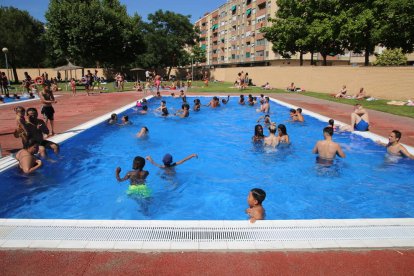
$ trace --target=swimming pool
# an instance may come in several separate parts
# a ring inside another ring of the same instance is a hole
[[[59,162],[49,163],[38,173],[30,177],[23,176],[15,169],[0,174],[1,179],[12,185],[2,185],[0,193],[3,199],[0,208],[0,216],[8,218],[62,218],[85,219],[176,219],[180,220],[197,219],[245,219],[246,198],[249,190],[254,187],[264,188],[268,195],[264,203],[268,219],[358,218],[413,217],[414,210],[412,181],[408,177],[413,168],[413,163],[405,160],[393,162],[384,158],[384,148],[378,147],[369,140],[353,134],[343,133],[335,135],[334,139],[343,145],[347,158],[329,169],[315,166],[315,158],[311,153],[314,143],[322,138],[321,129],[327,124],[307,116],[304,124],[287,123],[288,109],[272,102],[271,111],[272,119],[279,123],[285,122],[292,141],[291,147],[274,151],[265,150],[250,143],[255,123],[260,114],[252,107],[238,105],[236,98],[232,98],[229,104],[215,110],[203,107],[201,113],[192,112],[189,119],[163,118],[155,114],[139,115],[130,109],[125,112],[135,124],[125,127],[111,126],[101,124],[63,143]],[[160,164],[163,155],[168,152],[172,154],[176,161],[192,153],[197,153],[200,159],[193,159],[176,168],[176,175],[170,175],[147,163],[146,169],[150,171],[147,184],[153,195],[148,199],[134,198],[127,195],[128,183],[117,183],[114,176],[115,167],[120,166],[123,170],[121,175],[130,170],[133,157],[150,155]],[[146,140],[136,140],[135,135],[144,124],[150,129],[150,138]],[[171,114],[180,106],[181,100],[166,98]],[[158,100],[154,99],[149,103],[151,109],[159,105]],[[205,105],[209,98],[201,98]]]
[[[20,103],[25,102],[37,100],[39,100],[39,98],[37,95],[33,98],[31,98],[24,96],[25,97],[21,96],[20,97],[19,99],[14,99],[13,97],[7,98],[8,97],[3,97],[4,101],[4,103],[0,105],[2,106],[5,105],[11,105]]]

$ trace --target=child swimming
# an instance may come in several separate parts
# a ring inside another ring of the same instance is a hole
[[[250,218],[250,222],[253,223],[257,220],[263,220],[265,217],[265,210],[262,205],[262,203],[265,199],[266,198],[266,194],[264,190],[258,188],[254,188],[249,192],[247,200],[249,206],[250,207],[246,209],[246,213],[248,214]]]
[[[194,157],[198,158],[198,155],[196,154],[192,154],[179,161],[175,162],[173,162],[173,158],[172,155],[167,153],[163,158],[163,165],[158,164],[153,160],[151,156],[147,156],[146,159],[152,163],[154,165],[160,168],[166,169],[174,167],[184,163],[185,162]]]
[[[132,168],[133,170],[126,173],[126,174],[122,179],[120,176],[121,168],[119,167],[116,168],[116,179],[120,182],[122,182],[129,179],[130,181],[130,185],[145,185],[145,180],[146,178],[149,174],[149,172],[144,170],[143,169],[145,165],[145,161],[144,157],[136,156],[133,161]]]

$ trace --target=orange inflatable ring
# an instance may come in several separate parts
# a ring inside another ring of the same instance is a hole
[[[36,77],[34,82],[36,83],[34,84],[41,85],[45,82],[44,81],[43,78],[39,76],[40,77]]]

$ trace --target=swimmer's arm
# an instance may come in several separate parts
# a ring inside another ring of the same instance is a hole
[[[319,142],[317,142],[312,151],[314,154],[318,154],[318,148]]]
[[[17,160],[20,162],[20,166],[24,173],[28,174],[33,172],[42,166],[42,161],[40,160],[36,160],[36,165],[32,167],[31,166],[32,162],[31,162],[31,155],[26,155]],[[30,158],[26,158],[29,157],[30,157]]]
[[[410,154],[407,149],[403,146],[401,144],[400,149],[401,154],[402,154],[407,157],[411,159],[414,159],[414,155]]]
[[[260,122],[263,117],[264,119],[264,116],[260,116],[257,121],[258,124]]]
[[[378,140],[374,141],[379,145],[384,146],[385,147],[389,145],[386,143],[384,143]]]
[[[146,159],[147,160],[152,164],[155,166],[159,167],[160,168],[165,168],[165,166],[158,164],[153,160],[151,156],[147,156]]]
[[[341,147],[338,145],[337,151],[336,154],[342,158],[345,158],[346,156]]]
[[[120,175],[121,169],[122,168],[118,167],[116,169],[116,178],[118,182],[122,182],[129,179],[130,178],[130,174],[128,173],[122,178],[120,178]]]
[[[179,165],[190,159],[194,157],[198,158],[198,155],[196,154],[192,154],[183,159],[175,163],[177,164],[175,165]]]

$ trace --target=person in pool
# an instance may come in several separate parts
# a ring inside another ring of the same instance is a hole
[[[229,102],[230,96],[229,94],[227,97],[227,99],[223,99],[220,101],[224,104],[227,104]]]
[[[269,101],[270,101],[269,97],[265,97],[265,101],[264,102],[261,106],[260,108],[260,112],[267,113],[269,113],[270,109],[270,105]]]
[[[239,104],[241,105],[245,105],[245,100],[244,95],[240,95]]]
[[[133,122],[129,121],[129,117],[127,115],[123,115],[125,116],[122,116],[121,120],[121,124],[119,124],[120,126],[131,125],[132,123]]]
[[[216,108],[220,106],[219,98],[216,96],[215,96],[210,100],[209,104],[205,105],[208,107],[211,106],[211,108]]]
[[[200,111],[201,107],[201,103],[199,99],[195,99],[194,102],[193,110],[196,111]]]
[[[39,149],[39,143],[33,140],[30,140],[25,146],[25,147],[18,152],[17,153],[15,157],[19,163],[19,166],[22,171],[27,174],[31,173],[38,169],[42,166],[42,161],[36,158],[35,154],[37,154]]]
[[[187,161],[194,157],[198,158],[198,155],[196,154],[192,154],[179,161],[175,162],[173,162],[173,158],[172,155],[167,153],[163,158],[163,165],[161,165],[157,163],[153,160],[151,156],[147,156],[146,159],[147,160],[153,164],[153,165],[163,169],[167,169],[172,168],[181,164],[182,164]]]
[[[335,157],[337,155],[342,158],[345,158],[345,155],[342,149],[338,143],[333,142],[332,138],[333,132],[333,131],[332,127],[325,127],[323,130],[324,140],[318,141],[315,146],[313,150],[313,154],[318,154],[317,161],[317,163],[325,165],[332,165]]]
[[[278,133],[279,143],[288,144],[290,144],[289,135],[287,134],[287,130],[285,125],[283,124],[279,124],[277,128],[278,128]]]
[[[149,172],[144,170],[143,169],[145,165],[145,160],[144,158],[140,156],[136,156],[133,161],[132,167],[132,171],[127,172],[123,178],[120,177],[121,168],[117,167],[115,172],[118,182],[122,182],[126,180],[130,180],[130,185],[145,185],[145,180],[146,178],[149,174]]]
[[[258,118],[257,123],[261,123],[259,122],[263,119],[265,125],[268,126],[272,123],[270,116],[271,115],[265,114],[267,115],[261,116]]]
[[[296,111],[296,120],[294,121],[303,122],[304,122],[304,118],[302,114],[302,110],[301,108],[297,108]]]
[[[399,142],[402,136],[401,132],[397,130],[393,130],[390,134],[388,139],[389,139],[388,145],[387,143],[383,143],[379,141],[375,141],[379,144],[387,148],[387,152],[391,155],[405,157],[407,157],[411,159],[414,159],[414,155],[410,154],[410,152]]]
[[[109,123],[107,124],[116,124],[118,119],[117,115],[116,113],[112,113],[110,118],[107,122]]]
[[[265,210],[262,205],[262,203],[265,199],[266,198],[266,194],[264,190],[257,188],[255,188],[250,191],[248,195],[247,202],[249,206],[249,208],[247,208],[245,212],[249,215],[250,219],[251,224],[252,223],[256,222],[256,220],[261,220],[265,219]]]
[[[271,123],[272,124],[268,127],[270,133],[269,136],[265,137],[264,140],[264,145],[267,146],[275,148],[279,143],[279,137],[276,136],[277,126],[276,128],[276,123]]]
[[[263,129],[262,125],[258,124],[255,126],[254,135],[252,138],[252,141],[255,143],[261,142],[263,141],[265,137],[263,133]]]
[[[143,126],[139,132],[138,132],[136,136],[138,137],[136,138],[143,138],[148,136],[149,131],[147,127],[145,125],[144,128]]]
[[[190,108],[189,104],[185,103],[183,103],[182,106],[181,110],[178,110],[175,115],[181,117],[179,118],[184,118],[189,117],[189,110]]]

